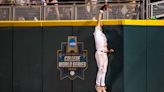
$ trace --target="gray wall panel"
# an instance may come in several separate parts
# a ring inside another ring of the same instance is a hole
[[[42,90],[42,57],[42,53],[41,47],[42,49],[41,38],[41,28],[33,28],[27,27],[29,28],[23,27],[19,27],[21,28],[14,28],[14,35],[13,41],[14,39],[13,46],[13,88],[13,92],[41,92]]]
[[[147,92],[164,92],[164,70],[163,72],[164,68],[164,35],[163,37],[164,31],[164,27],[148,27],[147,30],[148,30],[147,34],[148,32],[147,40],[148,38],[147,43],[147,59],[148,57],[147,62],[147,83],[148,87]]]
[[[12,92],[12,28],[0,28],[0,92]]]
[[[142,27],[138,26],[139,27],[133,26],[125,26],[124,29],[124,92],[147,92],[147,80],[146,82],[147,77],[146,73],[147,71],[147,67],[146,62],[147,58],[146,57],[147,52],[146,37],[146,27]]]

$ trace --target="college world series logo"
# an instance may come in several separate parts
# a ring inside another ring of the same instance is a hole
[[[71,79],[72,80],[73,80],[78,77],[79,78],[83,80],[84,80],[84,72],[87,68],[88,64],[88,59],[87,50],[84,50],[83,42],[79,42],[77,41],[77,37],[75,36],[68,36],[68,41],[66,42],[62,42],[61,45],[61,50],[57,50],[57,67],[60,71],[60,79],[63,79],[67,77]]]

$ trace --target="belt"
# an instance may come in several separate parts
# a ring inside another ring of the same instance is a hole
[[[107,53],[107,51],[101,50],[97,50],[104,53]]]

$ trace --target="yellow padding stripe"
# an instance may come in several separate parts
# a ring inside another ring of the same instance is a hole
[[[150,25],[155,26],[164,26],[164,20],[152,20],[154,21],[150,20],[147,20],[147,25],[148,25],[152,26]]]
[[[0,27],[12,27],[13,25],[14,24],[8,21],[0,21]]]
[[[38,21],[0,21],[0,27],[31,27],[42,26],[42,23]]]
[[[123,20],[122,23],[124,25],[132,25],[145,26],[164,26],[164,20]]]
[[[132,25],[145,26],[147,25],[147,20],[122,20],[122,24],[125,25]]]
[[[56,20],[54,21],[0,21],[0,27],[12,27],[10,26],[17,27],[33,27],[37,26],[35,27],[40,26],[95,26],[97,22],[96,20]],[[122,21],[120,20],[102,20],[103,25],[121,25],[122,23]]]
[[[0,27],[33,27],[48,26],[95,26],[97,22],[96,20],[57,20],[53,21],[0,21]],[[103,25],[129,25],[144,26],[164,26],[164,20],[102,20]]]

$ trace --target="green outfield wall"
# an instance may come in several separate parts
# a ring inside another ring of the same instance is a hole
[[[95,88],[94,88],[97,69],[94,54],[95,53],[94,36],[93,38],[94,27],[96,24],[96,20],[77,20],[65,21],[60,21],[0,21],[0,92],[95,92]],[[107,75],[106,79],[106,83],[109,91],[110,87],[113,92],[164,92],[164,75],[163,71],[164,59],[163,60],[164,54],[164,21],[162,20],[103,20],[103,25],[104,32],[107,37],[110,48],[114,48],[115,52],[109,56],[109,62]],[[61,50],[61,43],[68,40],[67,36],[76,36],[78,42],[83,42],[84,46],[84,49],[88,51],[88,66],[84,73],[84,80],[77,78],[75,80],[71,80],[67,78],[60,80],[60,72],[57,68],[57,50]]]

